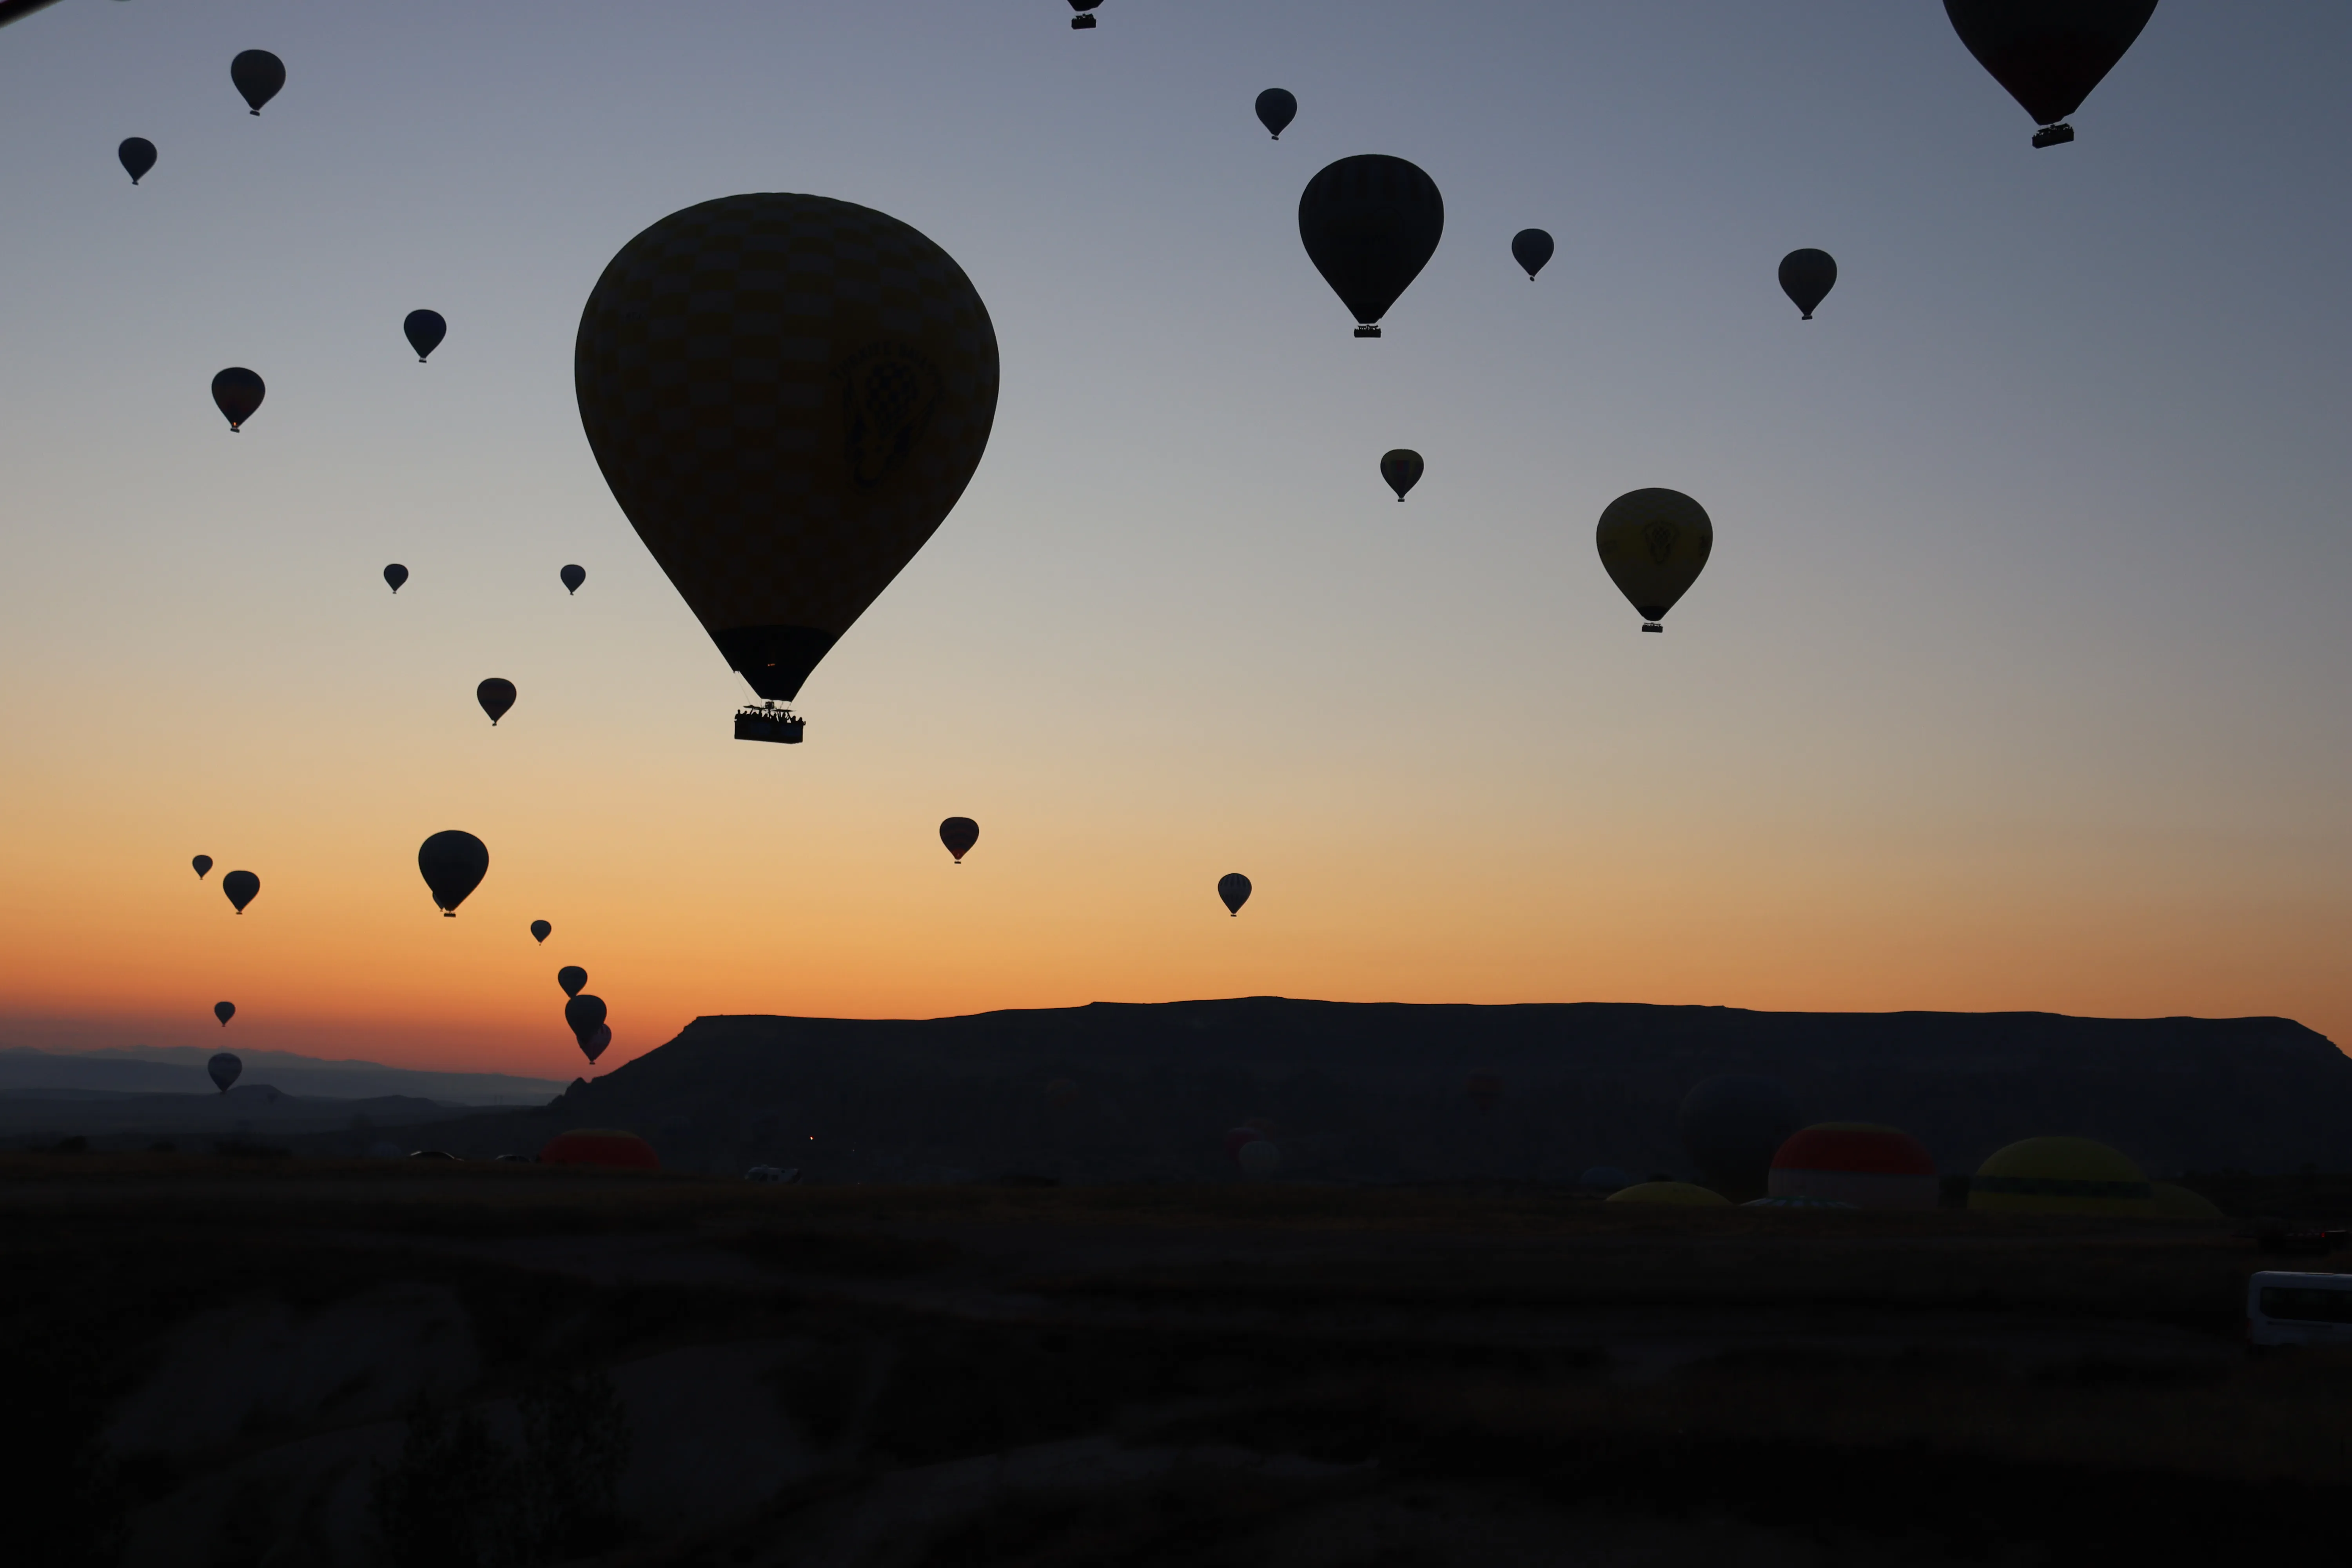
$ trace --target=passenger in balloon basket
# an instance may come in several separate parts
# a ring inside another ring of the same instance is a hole
[[[746,741],[760,741],[788,744],[803,742],[805,721],[787,709],[772,702],[764,702],[758,706],[740,709],[735,715],[734,738]]]

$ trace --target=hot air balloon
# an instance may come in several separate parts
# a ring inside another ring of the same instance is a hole
[[[1306,186],[1297,211],[1301,239],[1311,260],[1356,320],[1355,337],[1381,337],[1378,322],[1433,256],[1444,230],[1444,203],[1436,186],[1421,169],[1402,158],[1363,153],[1328,165]]]
[[[1713,1076],[1691,1089],[1679,1108],[1678,1121],[1687,1154],[1699,1167],[1707,1186],[1737,1203],[1766,1194],[1770,1164],[1778,1149],[1802,1124],[1789,1091],[1779,1080],[1759,1075],[1734,1073]]]
[[[247,102],[250,113],[257,116],[261,108],[280,90],[286,79],[285,66],[278,57],[267,50],[247,49],[234,57],[230,69],[233,84]]]
[[[0,26],[5,26],[54,4],[56,0],[0,0]]]
[[[438,312],[429,310],[420,309],[409,312],[404,320],[403,331],[410,345],[417,354],[421,363],[426,362],[430,354],[445,338],[446,331],[446,321]]]
[[[257,875],[246,870],[233,870],[225,874],[222,890],[239,915],[257,894],[260,885]]]
[[[566,564],[560,570],[559,576],[569,595],[574,595],[584,583],[587,574],[583,567],[576,564]]]
[[[200,854],[193,858],[192,865],[200,880],[207,875],[214,863],[211,856]]]
[[[1279,1145],[1270,1139],[1261,1137],[1244,1143],[1236,1152],[1237,1162],[1245,1175],[1253,1179],[1263,1180],[1269,1179],[1280,1173],[1284,1162]]]
[[[212,395],[216,405],[228,421],[233,433],[241,430],[242,424],[257,411],[266,396],[266,384],[257,374],[242,367],[231,367],[217,373],[212,383]]]
[[[1423,460],[1420,454],[1410,449],[1399,448],[1383,453],[1379,465],[1381,477],[1394,491],[1399,504],[1403,501],[1407,493],[1417,484],[1424,469]]]
[[[1490,1112],[1503,1093],[1503,1081],[1500,1075],[1490,1070],[1474,1070],[1465,1078],[1465,1093],[1481,1113]]]
[[[529,930],[535,942],[542,944],[551,932],[551,923],[544,920],[535,920],[530,924]]]
[[[1833,287],[1837,278],[1837,264],[1828,253],[1815,248],[1801,248],[1789,253],[1780,262],[1778,272],[1780,286],[1801,310],[1802,320],[1812,320],[1813,311]]]
[[[1223,876],[1217,884],[1218,895],[1231,914],[1237,917],[1239,910],[1248,900],[1252,891],[1252,883],[1246,876],[1236,872]]]
[[[1597,529],[1597,544],[1601,563],[1615,584],[1643,617],[1644,632],[1660,632],[1662,616],[1690,587],[1708,560],[1712,546],[1712,521],[1696,500],[1670,489],[1644,489],[1619,497],[1603,511]]]
[[[1944,0],[1948,16],[1963,44],[1990,75],[2019,101],[2039,125],[2032,144],[2040,148],[2073,142],[2075,132],[2064,122],[2129,48],[2153,14],[2157,0]]]
[[[1094,29],[1097,25],[1097,19],[1089,14],[1100,5],[1102,0],[1068,0],[1073,9],[1078,13],[1071,21],[1071,27],[1075,30]]]
[[[575,965],[567,965],[559,970],[557,978],[559,986],[568,998],[575,996],[584,988],[588,977],[584,969]]]
[[[221,1052],[211,1057],[207,1064],[207,1073],[220,1093],[225,1095],[242,1072],[241,1058],[232,1053]],[[216,1009],[226,1008],[233,1013],[232,1005],[222,1002]]]
[[[1272,87],[1261,92],[1255,101],[1255,115],[1277,142],[1281,132],[1292,122],[1297,113],[1297,103],[1294,95],[1286,89]]]
[[[221,1026],[225,1027],[236,1013],[236,1006],[232,1002],[221,1001],[215,1005],[214,1013]],[[226,1086],[223,1085],[224,1092]]]
[[[383,568],[383,576],[394,594],[397,593],[408,579],[410,571],[403,564],[395,563],[388,564]]]
[[[1538,228],[1528,228],[1518,232],[1511,242],[1511,252],[1515,259],[1526,271],[1530,282],[1553,256],[1555,247],[1553,238],[1548,232]]]
[[[453,918],[459,904],[481,883],[488,866],[488,847],[471,834],[457,830],[444,830],[425,839],[418,853],[418,867],[436,905],[447,918]]]
[[[940,837],[958,865],[976,843],[980,829],[975,820],[967,817],[952,816],[942,821],[939,829]]]
[[[130,137],[121,142],[117,149],[120,162],[136,186],[143,175],[153,167],[157,160],[157,150],[152,142],[142,137]]]
[[[605,1002],[592,994],[582,993],[570,998],[564,1006],[563,1017],[583,1049],[606,1019],[607,1011]]]
[[[613,1035],[609,1023],[600,1024],[587,1038],[580,1042],[581,1048],[593,1068],[603,1053],[612,1044]]]
[[[965,489],[987,443],[998,392],[998,347],[985,307],[955,260],[911,226],[874,210],[806,194],[751,194],[712,200],[671,215],[628,242],[604,271],[584,309],[575,349],[575,388],[586,437],[620,507],[724,656],[768,704],[738,715],[737,738],[797,742],[803,721],[775,704],[792,700],[813,668],[937,529]]]
[[[499,678],[488,678],[480,682],[477,689],[478,701],[495,727],[501,717],[513,707],[518,692],[512,682]]]

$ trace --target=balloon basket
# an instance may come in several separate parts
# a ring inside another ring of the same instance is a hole
[[[804,720],[770,702],[757,708],[745,708],[737,711],[734,722],[734,738],[740,741],[751,741],[796,745],[803,741]]]
[[[1377,324],[1360,324],[1354,330],[1353,335],[1358,338],[1369,338],[1377,339],[1382,336],[1381,330]]]
[[[1641,630],[1645,633],[1663,633],[1663,626],[1660,623],[1653,621],[1643,623]]]
[[[1071,26],[1074,30],[1085,30],[1096,28],[1098,25],[1097,18],[1089,15],[1082,15],[1072,18]]]
[[[2032,138],[2032,146],[2037,149],[2072,142],[2075,140],[2075,132],[2070,124],[2059,123],[2044,127],[2037,131]]]

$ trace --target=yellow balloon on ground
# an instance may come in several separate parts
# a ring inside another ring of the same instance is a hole
[[[1660,632],[1662,617],[1693,584],[1712,553],[1712,521],[1698,502],[1679,491],[1654,488],[1632,491],[1612,501],[1600,518],[1595,540],[1601,563],[1616,585],[1643,617],[1643,631]]]
[[[2166,1183],[2153,1183],[2151,1186],[2153,1200],[2158,1212],[2163,1217],[2186,1220],[2218,1221],[2227,1217],[2223,1211],[2203,1195],[2179,1184]]]
[[[1609,1203],[1646,1204],[1669,1205],[1725,1207],[1731,1206],[1727,1199],[1712,1190],[1694,1184],[1668,1181],[1651,1181],[1620,1189],[1602,1201]]]
[[[2012,1143],[1989,1157],[1971,1179],[1968,1207],[1979,1212],[2016,1212],[2154,1216],[2158,1211],[2147,1177],[2135,1163],[2108,1146],[2078,1137],[2035,1137]]]
[[[872,209],[806,194],[748,194],[706,202],[665,217],[624,246],[603,273],[583,310],[575,347],[575,389],[586,437],[620,507],[720,650],[762,698],[784,701],[941,523],[974,473],[990,434],[998,392],[998,347],[984,303],[952,258],[913,227]]]

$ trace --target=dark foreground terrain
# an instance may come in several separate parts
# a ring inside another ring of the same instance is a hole
[[[1286,1568],[1541,1563],[1776,1564],[2336,1560],[2352,1493],[2352,1357],[2249,1354],[2240,1320],[2246,1274],[2267,1261],[2228,1224],[1632,1208],[1527,1189],[797,1187],[515,1167],[230,1161],[186,1154],[0,1160],[0,1235],[11,1562],[275,1564],[1283,1564]]]

